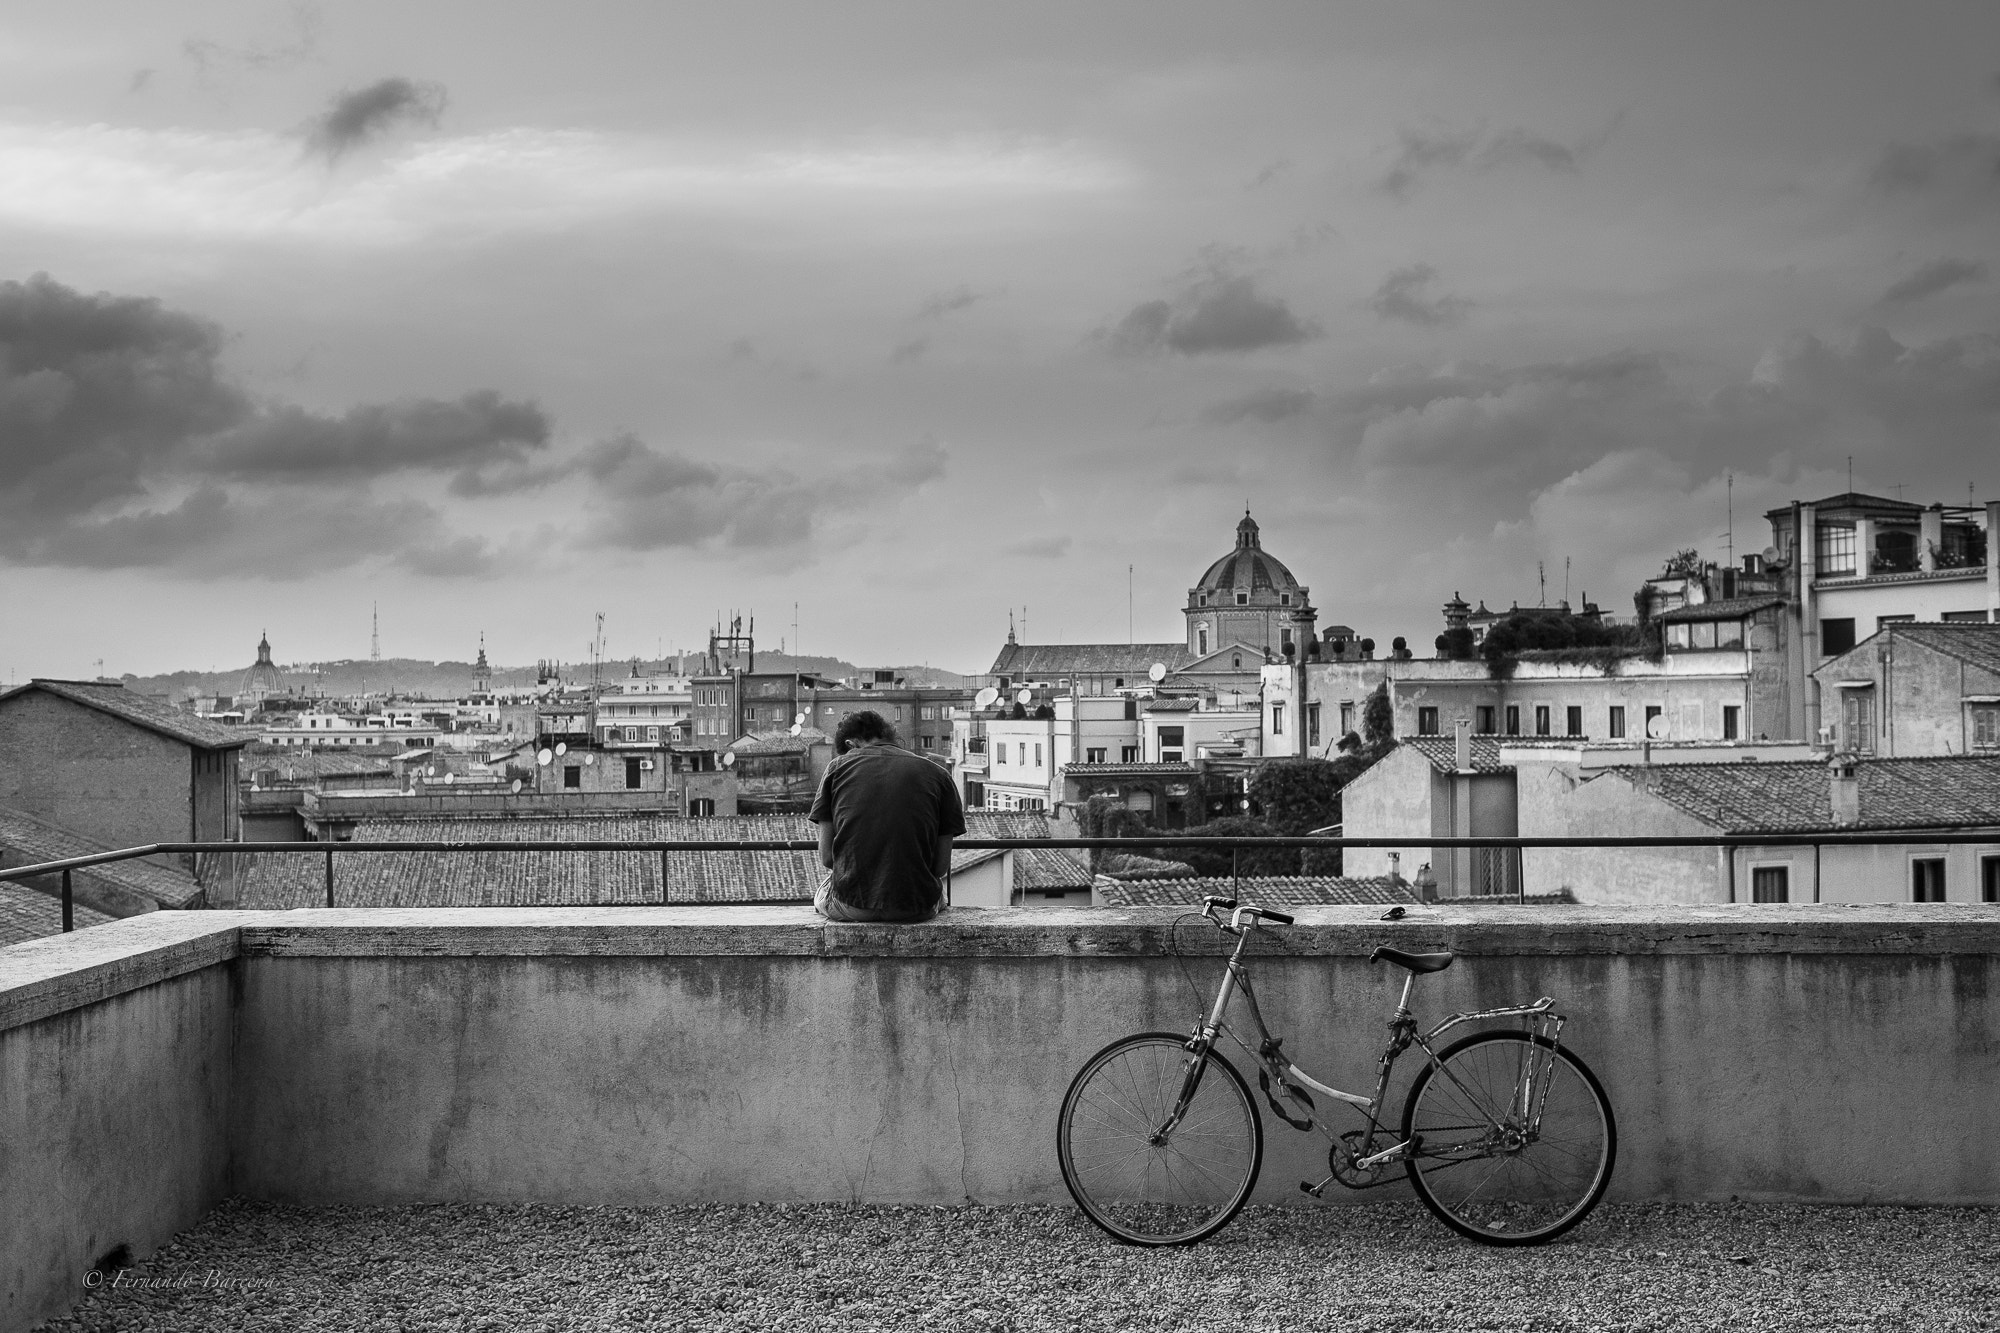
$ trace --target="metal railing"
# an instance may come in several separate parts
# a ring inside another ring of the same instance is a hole
[[[958,838],[952,844],[957,850],[1088,849],[1146,854],[1159,849],[1183,848],[1231,851],[1233,878],[1240,879],[1240,856],[1243,849],[1519,849],[1671,848],[1754,849],[1812,847],[1816,898],[1819,884],[1819,859],[1824,848],[1848,846],[2000,846],[2000,829],[1976,832],[1892,828],[1852,833],[1745,834],[1706,836],[1552,837],[1445,837],[1359,838],[1312,836],[1216,837],[1162,835],[1118,838]],[[336,907],[336,856],[399,852],[450,853],[600,853],[659,854],[662,870],[660,905],[666,905],[667,856],[676,852],[816,852],[817,840],[749,840],[554,841],[526,840],[227,842],[163,842],[107,851],[0,870],[0,883],[60,874],[62,930],[74,930],[73,873],[78,870],[152,856],[313,854],[324,857],[325,907]],[[797,905],[802,898],[705,899],[680,905],[725,906]],[[557,902],[522,905],[549,906],[647,906],[628,900],[617,902]],[[1735,857],[1729,857],[1730,901],[1735,902]],[[1518,888],[1519,902],[1528,898],[1524,881]]]

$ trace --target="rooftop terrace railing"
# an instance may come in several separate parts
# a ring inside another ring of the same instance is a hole
[[[1206,837],[1165,834],[1148,837],[1094,838],[957,838],[952,847],[964,850],[1080,849],[1143,853],[1175,848],[1231,851],[1233,878],[1239,878],[1243,849],[1538,849],[1709,848],[1718,850],[1811,847],[1817,857],[1825,848],[1852,846],[1964,846],[2000,844],[2000,828],[1969,832],[1913,828],[1844,833],[1770,833],[1700,836],[1537,836],[1356,838],[1316,836]],[[376,853],[563,853],[608,852],[661,855],[664,906],[666,856],[678,852],[816,852],[815,839],[667,840],[520,840],[215,842],[159,842],[0,870],[0,884],[59,874],[63,932],[74,931],[74,871],[157,855],[211,855],[252,856],[308,853],[325,857],[325,907],[337,907],[335,857]],[[800,897],[706,900],[702,905],[739,907],[797,905]],[[623,900],[616,902],[549,902],[535,905],[591,907],[647,905]],[[1524,883],[1514,896],[1522,904],[1529,900]]]

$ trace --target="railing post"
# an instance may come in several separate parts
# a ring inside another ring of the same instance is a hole
[[[61,916],[62,932],[67,933],[74,931],[72,883],[72,871],[67,868],[62,871],[61,888]]]
[[[1240,845],[1232,845],[1232,897],[1240,897]]]
[[[669,853],[664,847],[660,853],[660,878],[661,896],[660,901],[662,905],[667,905],[670,900],[668,885]]]
[[[325,854],[325,878],[326,908],[334,908],[334,853],[330,844]]]

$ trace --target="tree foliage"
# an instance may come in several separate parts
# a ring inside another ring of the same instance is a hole
[[[1458,626],[1438,635],[1435,643],[1439,656],[1451,660],[1471,660],[1476,654],[1475,636],[1468,626]]]
[[[1162,859],[1185,862],[1203,876],[1229,876],[1233,869],[1244,875],[1294,875],[1299,873],[1298,848],[1246,847],[1233,855],[1231,848],[1168,847],[1146,849],[1146,854]],[[1233,815],[1177,831],[1174,836],[1205,838],[1279,837],[1282,831],[1266,820]]]
[[[1607,667],[1619,657],[1648,649],[1648,636],[1640,627],[1609,624],[1594,616],[1513,613],[1495,622],[1488,630],[1478,649],[1494,678],[1508,678],[1521,654],[1528,651],[1575,650]]]
[[[1362,733],[1364,745],[1369,748],[1377,748],[1394,743],[1394,711],[1390,700],[1386,681],[1370,694],[1363,708],[1362,723]]]

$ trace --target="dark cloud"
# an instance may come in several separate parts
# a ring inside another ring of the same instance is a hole
[[[336,95],[325,112],[313,121],[307,134],[309,148],[333,161],[400,125],[436,125],[443,111],[446,98],[444,89],[438,84],[416,82],[402,77],[388,77],[368,86]]]
[[[135,70],[129,79],[127,93],[137,93],[143,91],[149,86],[156,72],[153,68],[148,67]]]
[[[1201,415],[1203,421],[1210,424],[1227,425],[1250,419],[1268,423],[1275,423],[1297,417],[1310,411],[1317,400],[1317,395],[1309,390],[1280,387],[1269,387],[1215,404],[1203,411]]]
[[[1297,316],[1283,299],[1262,294],[1251,276],[1215,271],[1193,283],[1175,301],[1155,300],[1137,305],[1105,337],[1112,349],[1130,355],[1169,351],[1190,355],[1220,352],[1243,352],[1297,344],[1319,336],[1319,326]]]
[[[898,364],[912,363],[921,360],[929,347],[929,338],[917,337],[898,344],[891,351],[891,362]]]
[[[1425,327],[1453,326],[1463,320],[1472,303],[1466,299],[1446,294],[1432,296],[1427,293],[1439,274],[1431,265],[1421,263],[1396,270],[1386,278],[1366,304],[1381,318],[1402,321]]]
[[[222,477],[297,481],[358,479],[411,471],[458,471],[464,478],[461,494],[477,490],[476,472],[495,465],[518,464],[548,444],[551,424],[537,404],[505,400],[492,391],[480,391],[451,402],[431,400],[358,407],[335,419],[291,407],[271,410],[204,445],[199,452],[202,469]]]
[[[1891,285],[1877,303],[1886,307],[1910,304],[1940,293],[1954,286],[1984,280],[1988,270],[1983,263],[1958,259],[1943,258],[1923,265]]]
[[[1395,159],[1379,183],[1383,190],[1399,199],[1409,196],[1427,173],[1455,169],[1489,170],[1523,165],[1574,174],[1592,144],[1569,145],[1518,127],[1495,131],[1476,129],[1423,131],[1408,129],[1401,131]]]
[[[1884,151],[1871,172],[1870,182],[1884,193],[1908,195],[1948,194],[1986,196],[2000,192],[2000,134],[1962,133],[1925,143],[1893,145]]]
[[[549,440],[549,424],[539,407],[481,391],[456,400],[359,407],[338,418],[253,400],[221,373],[222,333],[216,326],[148,299],[80,293],[40,274],[26,282],[0,283],[0,559],[26,564],[98,568],[163,567],[212,576],[233,573],[282,578],[450,542],[435,509],[418,501],[378,501],[367,489],[373,480],[409,473],[451,474],[469,491],[478,491],[484,470],[527,471]]]
[[[206,85],[226,71],[273,71],[293,68],[317,58],[319,32],[324,21],[316,4],[301,3],[293,5],[289,14],[291,31],[286,37],[273,42],[253,41],[232,45],[204,37],[191,37],[183,43],[183,54],[195,66],[197,79]]]
[[[935,319],[966,309],[985,298],[985,294],[974,291],[966,286],[962,285],[951,291],[934,295],[927,299],[918,310],[916,319]]]
[[[1275,182],[1293,171],[1295,165],[1288,159],[1278,159],[1266,165],[1245,186],[1246,191],[1253,191]]]

